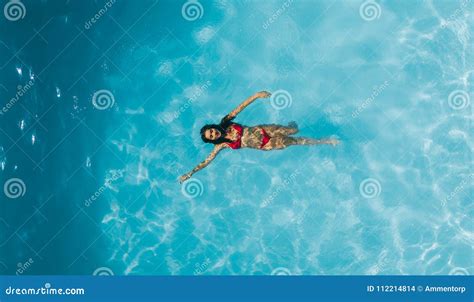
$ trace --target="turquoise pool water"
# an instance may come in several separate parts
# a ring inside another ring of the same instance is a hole
[[[98,1],[94,3],[44,1],[40,3],[23,1],[27,15],[18,21],[1,20],[2,57],[2,107],[33,77],[34,85],[1,117],[2,184],[15,177],[23,182],[19,196],[1,196],[2,268],[13,275],[31,259],[25,274],[163,274],[167,275],[226,274],[473,274],[474,237],[472,95],[473,67],[472,36],[473,22],[472,1],[215,1]],[[339,138],[340,146],[292,147],[282,151],[224,150],[212,164],[181,186],[176,179],[204,159],[212,148],[201,141],[198,130],[206,123],[217,122],[247,97],[264,89],[274,93],[274,98],[258,100],[235,119],[245,125],[298,123],[301,136]]]

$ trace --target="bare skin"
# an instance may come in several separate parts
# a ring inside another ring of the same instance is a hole
[[[326,144],[334,146],[340,142],[334,139],[317,139],[301,137],[291,137],[290,135],[296,134],[298,130],[296,123],[291,123],[287,126],[271,124],[267,125],[260,125],[252,127],[247,127],[243,126],[243,132],[241,138],[241,148],[249,148],[258,149],[266,151],[283,149],[293,145],[315,145]],[[231,148],[225,143],[215,145],[213,150],[206,159],[189,172],[181,176],[179,179],[181,183],[190,178],[195,173],[209,165],[216,157],[219,152],[226,148]],[[213,140],[217,139],[223,135],[228,139],[234,141],[238,139],[238,133],[233,127],[229,127],[225,133],[221,133],[217,130],[213,129],[208,129],[204,134],[207,139]],[[265,91],[257,93],[244,101],[227,116],[230,118],[234,118],[247,106],[259,98],[268,98],[271,94]],[[270,140],[261,148],[263,136],[262,129],[270,136]]]

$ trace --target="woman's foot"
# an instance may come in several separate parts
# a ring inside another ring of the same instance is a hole
[[[340,143],[340,141],[336,139],[331,138],[329,139],[316,140],[317,144],[325,144],[333,146],[333,147]]]

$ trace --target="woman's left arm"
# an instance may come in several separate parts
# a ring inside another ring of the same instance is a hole
[[[224,118],[230,120],[234,118],[245,108],[257,99],[260,98],[267,98],[271,96],[271,93],[270,93],[266,91],[262,91],[256,93],[244,101]]]

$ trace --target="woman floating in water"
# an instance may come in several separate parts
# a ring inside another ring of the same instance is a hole
[[[287,126],[275,125],[274,124],[249,127],[231,122],[240,112],[250,104],[259,98],[268,98],[271,94],[265,91],[257,93],[246,100],[221,120],[220,124],[205,125],[200,131],[202,140],[207,143],[211,143],[215,145],[214,149],[207,158],[188,173],[180,177],[180,183],[190,178],[193,174],[207,166],[216,156],[222,149],[227,148],[237,149],[244,148],[250,148],[264,150],[264,151],[282,149],[292,145],[311,145],[326,144],[335,145],[339,142],[334,139],[316,139],[300,137],[293,137],[289,136],[298,133],[298,127],[294,121]]]

